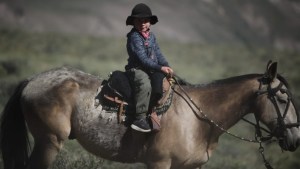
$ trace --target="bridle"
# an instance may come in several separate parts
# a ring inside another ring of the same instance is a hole
[[[283,88],[284,84],[281,80],[277,87],[273,88],[271,86],[272,80],[271,76],[270,78],[267,74],[264,74],[259,80],[260,84],[259,89],[256,93],[257,96],[265,95],[266,94],[268,99],[271,101],[276,111],[277,117],[277,121],[276,126],[272,131],[268,132],[270,136],[264,137],[262,135],[261,129],[262,130],[266,131],[266,129],[262,128],[259,123],[259,119],[255,113],[256,123],[254,125],[256,129],[256,140],[260,140],[259,145],[260,143],[259,151],[264,161],[265,167],[268,169],[273,169],[269,162],[266,159],[264,153],[264,149],[261,143],[265,141],[271,140],[274,136],[282,143],[286,145],[285,139],[287,131],[287,129],[294,127],[299,127],[300,125],[300,118],[299,113],[296,106],[291,93],[287,88]],[[291,103],[294,104],[294,108],[297,116],[297,122],[295,123],[290,123],[286,124],[284,120],[290,107]],[[287,101],[283,101],[287,104],[286,105],[283,113],[281,113],[276,97],[278,97],[276,92],[280,92],[287,95]],[[267,85],[267,89],[263,91],[262,87],[263,85]],[[249,122],[250,124],[254,124],[253,123],[248,121],[243,118],[243,120]]]
[[[291,92],[287,88],[283,88],[284,84],[281,80],[278,86],[274,88],[271,87],[272,78],[265,74],[259,79],[260,84],[258,90],[256,93],[256,97],[266,94],[268,99],[271,101],[275,108],[277,116],[277,126],[272,131],[268,131],[268,130],[260,126],[258,115],[255,114],[256,124],[250,121],[243,118],[242,119],[247,122],[254,126],[255,126],[256,132],[255,136],[255,140],[244,138],[230,132],[222,127],[214,121],[208,117],[208,115],[202,111],[202,110],[193,100],[178,82],[176,78],[174,78],[176,83],[184,94],[188,99],[188,100],[181,94],[177,90],[173,89],[175,93],[182,97],[192,109],[195,112],[196,116],[204,119],[208,121],[216,127],[227,134],[244,141],[252,142],[260,144],[259,151],[261,154],[264,161],[265,167],[268,169],[272,169],[272,167],[266,159],[264,153],[264,149],[261,143],[271,140],[275,136],[278,140],[284,142],[286,135],[287,129],[294,127],[300,127],[300,116],[294,101]],[[286,124],[284,121],[291,104],[294,104],[294,108],[297,116],[297,123],[290,123]],[[278,103],[277,99],[276,99],[278,91],[288,96],[285,109],[283,113],[281,113]],[[262,136],[262,130],[270,134],[268,136]],[[265,90],[262,89],[263,85],[267,85],[267,89]],[[192,105],[198,110],[196,112],[192,107]]]
[[[291,93],[287,88],[283,88],[284,84],[281,80],[277,87],[273,88],[271,86],[272,78],[266,75],[263,75],[263,77],[259,79],[260,84],[259,89],[256,93],[257,96],[265,95],[266,94],[268,99],[271,101],[276,111],[277,117],[277,124],[275,128],[271,131],[269,133],[271,134],[267,137],[262,137],[261,131],[260,130],[261,128],[259,124],[259,118],[255,114],[256,120],[256,135],[264,140],[268,140],[275,136],[279,141],[283,141],[283,140],[286,135],[286,131],[287,129],[300,126],[300,118],[299,113],[297,110],[297,106],[293,105],[297,116],[297,122],[293,123],[285,123],[285,119],[288,111],[292,103],[294,105],[294,101]],[[281,113],[280,109],[278,104],[279,104],[276,98],[277,97],[277,92],[280,92],[287,95],[287,100],[285,101],[286,100],[282,101],[286,104],[284,111],[284,112]],[[267,85],[267,89],[263,91],[262,87],[263,85]]]

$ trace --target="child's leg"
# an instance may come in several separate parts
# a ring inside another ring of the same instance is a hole
[[[165,75],[161,72],[154,72],[154,73],[150,75],[152,90],[152,97],[154,104],[156,104],[158,100],[162,97],[163,93],[163,80],[165,77]]]
[[[148,74],[147,75],[144,71],[137,69],[133,69],[128,73],[130,79],[133,84],[133,89],[135,93],[136,113],[136,117],[135,121],[131,124],[131,128],[138,131],[143,132],[150,132],[151,130],[150,126],[146,119],[146,116],[148,112],[149,105],[151,93],[151,83]]]
[[[148,74],[143,71],[139,69],[131,69],[133,70],[129,70],[129,77],[131,82],[133,82],[133,88],[136,107],[136,117],[139,118],[145,118],[148,111],[151,93],[151,83]]]

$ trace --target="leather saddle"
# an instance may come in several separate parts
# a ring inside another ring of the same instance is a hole
[[[128,112],[136,111],[135,110],[133,102],[133,95],[129,80],[125,72],[119,71],[118,70],[111,73],[108,79],[102,82],[102,88],[100,92],[96,97],[97,98],[105,111],[114,112],[118,113],[118,123],[122,123],[122,116],[125,115],[129,120],[131,115]],[[164,113],[168,109],[171,104],[172,95],[173,95],[171,88],[173,81],[165,78],[163,81],[163,97],[156,103],[149,103],[155,106],[150,113],[152,118],[154,112],[158,114],[158,115]],[[160,119],[155,119],[158,120]]]

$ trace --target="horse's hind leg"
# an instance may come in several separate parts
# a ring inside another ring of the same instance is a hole
[[[27,169],[47,169],[51,165],[59,151],[62,149],[63,143],[66,139],[67,140],[71,130],[70,118],[71,110],[67,108],[63,109],[54,106],[51,108],[47,108],[46,111],[41,111],[34,113],[25,113],[28,120],[27,121],[28,126],[34,139],[34,145],[32,153],[30,157],[29,162]]]
[[[48,111],[41,111],[38,113],[25,113],[28,120],[27,121],[28,126],[34,139],[34,145],[33,150],[30,157],[27,169],[47,169],[51,165],[59,151],[62,149],[63,143],[66,139],[67,140],[71,130],[70,119],[70,113],[65,113],[71,110],[66,110],[62,114],[62,109],[56,108],[48,109]]]
[[[61,113],[53,111],[54,116],[47,116],[47,123],[45,124],[40,120],[34,120],[37,118],[31,118],[30,123],[28,123],[31,132],[34,139],[34,145],[33,150],[30,157],[29,162],[27,169],[48,169],[63,146],[64,141],[67,140],[71,130],[70,123],[70,117],[66,116]],[[39,116],[42,117],[44,116]]]
[[[28,169],[47,169],[55,159],[56,156],[61,149],[65,140],[67,140],[71,130],[71,116],[73,108],[76,103],[76,97],[78,93],[79,88],[78,84],[72,81],[66,80],[60,86],[54,87],[46,93],[38,96],[41,96],[36,98],[34,94],[30,99],[24,101],[24,114],[29,130],[30,130],[35,142],[34,148],[29,160]]]
[[[63,141],[58,139],[55,135],[50,134],[40,138],[36,138],[35,140],[35,144],[31,155],[30,158],[29,165],[28,163],[27,169],[47,169],[55,159],[56,156],[61,149],[63,144]]]

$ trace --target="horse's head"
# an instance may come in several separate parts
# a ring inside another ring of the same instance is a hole
[[[271,130],[270,134],[278,139],[280,147],[284,150],[295,151],[300,144],[300,128],[299,130],[300,121],[299,112],[298,112],[293,100],[292,95],[288,88],[288,84],[283,77],[277,74],[277,62],[272,63],[270,62],[267,67],[267,70],[263,77],[262,76],[259,80],[260,85],[257,94],[258,97],[257,102],[259,108],[256,115],[257,119],[261,121],[266,124],[269,129]]]

